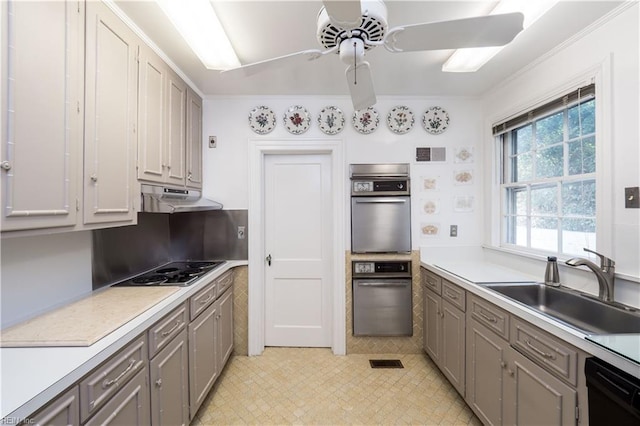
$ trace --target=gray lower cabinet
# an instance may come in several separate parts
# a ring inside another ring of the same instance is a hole
[[[189,425],[188,372],[188,352],[187,331],[184,327],[181,332],[168,344],[153,357],[150,362],[151,418],[151,425],[156,426],[162,425],[167,426]]]
[[[217,302],[218,306],[217,331],[217,364],[219,367],[218,375],[222,370],[222,369],[230,357],[233,351],[234,338],[233,323],[233,288],[229,287],[219,298]]]
[[[85,423],[86,426],[103,425],[107,425],[120,426],[124,425],[133,426],[140,426],[149,425],[150,421],[148,375],[148,371],[146,366],[141,370],[106,403],[89,421]]]
[[[79,425],[79,393],[78,386],[76,385],[58,397],[41,410],[28,418],[28,423],[22,423],[25,424],[44,426]]]
[[[467,375],[466,400],[468,404],[485,425],[503,425],[503,404],[505,400],[502,371],[506,364],[506,357],[505,353],[509,344],[473,318],[469,318],[467,322],[467,343],[466,369]]]
[[[458,392],[463,396],[465,395],[465,332],[466,320],[464,310],[465,291],[445,280],[441,280],[441,286],[434,287],[423,280],[423,349],[436,364]],[[434,291],[431,289],[442,292],[442,296]]]
[[[480,306],[482,315],[479,320],[471,314],[467,319],[467,353],[466,368],[467,374],[466,401],[475,413],[485,425],[576,425],[577,399],[577,391],[552,375],[511,347],[508,341],[497,331],[502,328],[486,326],[500,324],[503,312],[498,308],[483,301]]]
[[[193,321],[188,325],[189,367],[189,381],[190,419],[193,419],[200,406],[206,397],[218,376],[216,335],[217,321],[217,316],[219,312],[219,303],[213,303]]]

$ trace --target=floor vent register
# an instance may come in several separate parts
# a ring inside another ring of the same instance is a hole
[[[369,360],[371,368],[404,368],[403,365],[400,360],[396,359],[371,359],[373,360]]]

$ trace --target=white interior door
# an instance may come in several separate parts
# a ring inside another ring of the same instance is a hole
[[[331,159],[329,154],[311,154],[307,155],[266,155],[264,164],[265,246],[265,271],[265,346],[330,347],[332,343],[332,308],[331,304],[332,250],[332,198]]]

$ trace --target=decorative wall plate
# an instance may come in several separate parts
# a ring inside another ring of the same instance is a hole
[[[359,132],[363,134],[367,134],[371,133],[376,130],[379,124],[379,120],[378,113],[374,108],[370,107],[365,110],[360,110],[354,111],[352,121],[354,128]]]
[[[344,129],[345,121],[344,115],[342,111],[338,108],[334,106],[327,106],[321,110],[319,114],[317,119],[320,130],[324,133],[328,135],[334,135],[338,133]]]
[[[415,121],[413,112],[409,108],[405,106],[397,106],[392,108],[387,117],[387,122],[389,129],[393,132],[397,134],[404,134],[411,130],[413,126]]]
[[[449,115],[443,108],[436,106],[427,109],[422,118],[423,125],[425,129],[428,133],[436,135],[444,132],[448,128],[450,121]]]
[[[266,134],[272,131],[275,127],[276,121],[276,117],[274,112],[269,108],[265,106],[258,106],[251,111],[249,115],[249,124],[251,128],[255,133],[262,134]]]
[[[290,133],[295,134],[300,134],[305,132],[309,129],[311,120],[309,112],[304,107],[297,105],[290,107],[287,111],[284,116],[284,123],[285,127]]]

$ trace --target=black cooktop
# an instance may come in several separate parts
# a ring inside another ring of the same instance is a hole
[[[187,286],[193,283],[201,276],[221,265],[225,261],[211,261],[198,260],[194,261],[175,261],[162,265],[157,268],[116,284],[113,286]]]

